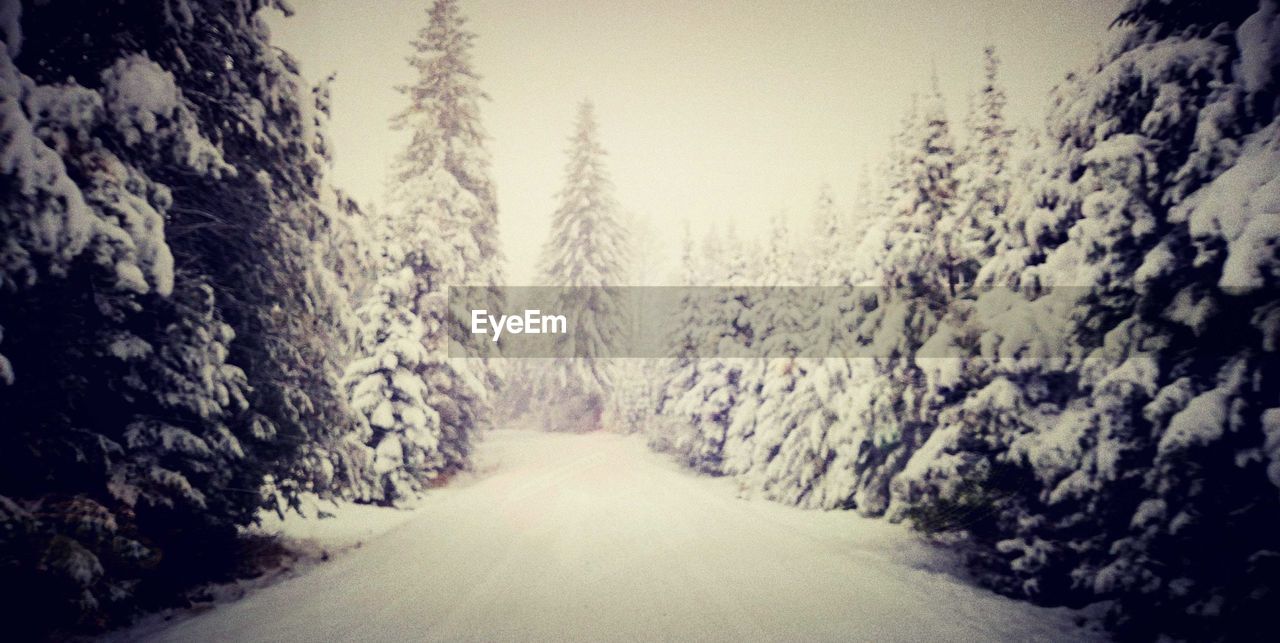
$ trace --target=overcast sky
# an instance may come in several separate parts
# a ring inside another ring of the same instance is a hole
[[[684,219],[698,228],[733,218],[746,233],[765,229],[768,217],[780,211],[803,223],[822,183],[829,183],[842,206],[852,200],[860,167],[878,163],[912,93],[926,91],[935,66],[953,119],[962,118],[967,97],[981,81],[982,47],[989,43],[998,47],[1013,122],[1041,123],[1049,89],[1069,70],[1093,60],[1121,0],[892,0],[763,2],[546,0],[534,1],[464,0],[461,5],[475,34],[474,63],[492,100],[483,105],[484,127],[488,130],[510,283],[528,283],[562,181],[566,145],[577,103],[588,96],[594,101],[620,205],[671,235],[666,239],[673,248]],[[381,201],[387,167],[405,139],[388,128],[388,118],[405,103],[393,86],[413,80],[405,60],[413,34],[425,23],[428,0],[295,0],[293,18],[269,17],[276,44],[293,53],[312,82],[336,70],[331,131],[336,149],[334,181],[366,204]]]

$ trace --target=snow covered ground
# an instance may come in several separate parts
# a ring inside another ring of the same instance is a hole
[[[304,498],[302,509],[305,517],[291,512],[286,514],[283,520],[273,511],[263,511],[261,524],[249,530],[255,533],[281,536],[293,542],[304,542],[329,552],[334,552],[360,546],[365,542],[386,532],[415,517],[417,512],[412,508],[393,508],[343,502],[338,503],[314,500]],[[321,512],[329,515],[319,519],[314,518]]]
[[[606,434],[571,435],[501,430],[488,435],[479,448],[477,474],[430,493],[402,524],[323,565],[163,629],[134,630],[135,638],[160,641],[233,640],[609,640],[630,639],[763,640],[829,639],[856,640],[1078,640],[1098,635],[1075,626],[1076,612],[1045,609],[999,597],[959,579],[950,558],[901,527],[843,512],[804,511],[768,502],[739,500],[730,480],[698,478],[646,449],[639,439]],[[333,522],[336,542],[359,520],[343,519]],[[375,511],[372,533],[396,522]]]

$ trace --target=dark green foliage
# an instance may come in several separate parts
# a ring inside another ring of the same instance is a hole
[[[321,259],[334,236],[334,218],[322,201],[328,149],[321,134],[325,107],[284,54],[272,47],[256,13],[272,3],[254,0],[179,3],[158,1],[25,3],[21,13],[22,45],[4,60],[5,100],[14,101],[4,145],[26,146],[62,164],[21,166],[0,175],[4,261],[0,263],[0,356],[13,381],[0,381],[0,584],[18,602],[4,603],[5,619],[23,635],[93,629],[121,622],[137,609],[173,602],[193,583],[225,578],[236,565],[238,528],[253,522],[262,506],[288,507],[302,491],[340,495],[359,474],[359,454],[340,447],[341,437],[357,425],[338,389],[338,365],[347,355],[348,292]],[[178,106],[150,114],[127,106],[139,82],[156,99],[172,86]],[[29,222],[46,215],[60,229],[53,246]]]

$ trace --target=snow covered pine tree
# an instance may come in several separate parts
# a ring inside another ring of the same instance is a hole
[[[610,362],[626,330],[625,305],[618,287],[624,283],[628,255],[626,229],[621,220],[604,163],[605,152],[600,143],[592,103],[584,100],[578,109],[559,206],[553,215],[550,235],[543,249],[541,262],[542,281],[548,286],[565,289],[557,302],[557,314],[565,315],[571,322],[567,333],[555,336],[557,360],[538,364],[536,393],[551,415],[544,419],[549,430],[584,431],[599,429],[614,378]]]
[[[914,355],[932,333],[960,285],[960,265],[955,254],[956,200],[958,188],[956,176],[957,158],[943,99],[935,76],[932,91],[920,116],[906,119],[896,172],[886,236],[882,269],[884,277],[879,302],[869,321],[876,326],[874,341],[878,382],[864,420],[873,430],[862,459],[857,502],[858,510],[876,516],[888,509],[890,480],[902,470],[913,451],[921,445],[933,428],[927,416],[924,374]]]
[[[363,499],[389,503],[409,497],[427,486],[447,468],[441,448],[440,416],[427,404],[427,373],[431,360],[422,342],[423,326],[413,307],[415,275],[410,268],[402,267],[399,272],[382,277],[374,286],[371,294],[358,311],[362,324],[359,334],[360,357],[348,366],[345,382],[354,409],[367,419],[369,429],[362,434],[363,441],[373,449],[373,486]]]
[[[1072,176],[1071,231],[1034,272],[1060,286],[1083,286],[1071,332],[1081,347],[1095,347],[1079,362],[1077,394],[1056,426],[1014,444],[1044,484],[1050,504],[1042,521],[1006,548],[1020,556],[1050,556],[1071,577],[1071,587],[1094,597],[1118,599],[1110,619],[1119,632],[1139,637],[1163,631],[1193,638],[1251,638],[1280,604],[1274,581],[1280,571],[1274,520],[1280,509],[1274,475],[1267,474],[1278,456],[1269,418],[1277,406],[1277,283],[1280,273],[1274,248],[1280,231],[1275,206],[1262,205],[1277,188],[1276,8],[1274,2],[1186,2],[1178,5],[1136,0],[1121,14],[1116,39],[1051,127],[1057,132],[1058,153]],[[1053,552],[1036,551],[1039,538],[1053,542]]]
[[[321,260],[316,240],[327,233],[320,198],[326,161],[319,96],[301,81],[288,57],[272,46],[257,13],[267,2],[66,4],[5,2],[0,88],[0,229],[4,237],[0,272],[0,417],[0,542],[5,618],[18,636],[109,624],[139,607],[175,600],[177,590],[194,581],[229,573],[237,526],[252,522],[263,503],[289,502],[300,489],[329,492],[342,483],[341,453],[328,448],[354,424],[338,391],[331,349],[340,345],[342,292]]]
[[[984,486],[991,515],[964,524],[987,582],[1000,589],[1052,604],[1114,600],[1108,623],[1121,636],[1146,639],[1162,633],[1195,639],[1251,639],[1261,635],[1280,601],[1273,579],[1280,575],[1274,521],[1280,510],[1277,492],[1277,283],[1280,273],[1274,248],[1280,229],[1273,197],[1277,184],[1277,18],[1275,2],[1166,2],[1134,0],[1120,16],[1113,42],[1095,66],[1059,87],[1045,137],[1051,146],[1023,189],[1033,198],[1018,205],[996,261],[980,279],[1013,284],[1035,302],[1026,323],[979,330],[984,345],[997,346],[998,369],[967,374],[972,393],[958,397],[953,448],[940,450],[1005,481]],[[1071,347],[1061,359],[1036,362],[1016,358],[1027,344],[1026,331],[1040,328],[1050,341]],[[1062,330],[1041,324],[1056,319],[1068,322]]]
[[[428,24],[418,32],[409,61],[419,75],[414,83],[399,88],[410,103],[392,119],[392,127],[409,132],[410,142],[395,161],[386,219],[378,222],[381,242],[388,247],[383,275],[361,309],[361,357],[351,364],[346,378],[353,401],[372,428],[366,434],[376,452],[376,486],[384,502],[402,498],[469,465],[473,433],[489,419],[488,396],[497,385],[496,371],[483,361],[448,360],[448,341],[467,330],[450,322],[447,306],[449,286],[477,285],[492,290],[490,309],[500,309],[501,254],[498,247],[496,202],[488,171],[489,162],[479,118],[479,103],[484,98],[469,56],[474,35],[465,28],[465,19],[454,0],[436,0],[428,10]],[[403,343],[414,332],[426,353],[410,350]],[[420,320],[410,325],[401,313],[407,309]],[[408,381],[414,376],[423,381],[421,385]]]

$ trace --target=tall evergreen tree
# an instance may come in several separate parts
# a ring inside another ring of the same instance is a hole
[[[1276,405],[1274,325],[1275,255],[1255,252],[1255,243],[1274,243],[1275,231],[1263,214],[1247,205],[1266,184],[1255,172],[1275,164],[1274,44],[1260,34],[1275,33],[1275,11],[1272,2],[1188,2],[1174,9],[1163,3],[1136,0],[1121,14],[1116,41],[1081,81],[1077,96],[1056,125],[1059,156],[1068,169],[1076,196],[1066,203],[1069,234],[1032,272],[1059,285],[1080,286],[1069,331],[1081,354],[1075,401],[1054,428],[1028,436],[1014,445],[1046,485],[1047,519],[1020,542],[1048,541],[1053,546],[1027,552],[1068,569],[1075,589],[1118,598],[1113,624],[1129,634],[1172,628],[1196,637],[1248,634],[1278,602],[1266,578],[1276,572],[1273,554],[1280,546],[1264,525],[1280,508],[1265,462],[1250,455],[1269,444],[1266,415]]]
[[[956,171],[959,192],[955,208],[956,221],[951,242],[954,279],[962,295],[974,286],[979,271],[994,254],[1003,218],[1011,197],[1013,171],[1009,171],[1011,149],[1015,133],[1006,123],[1004,113],[1007,100],[1003,87],[998,82],[999,60],[993,47],[988,46],[984,51],[984,80],[966,120],[967,138],[960,155],[964,161]]]
[[[398,88],[410,103],[392,118],[392,127],[409,133],[410,141],[398,158],[392,172],[390,200],[404,211],[396,216],[421,219],[432,232],[434,257],[428,257],[438,282],[447,286],[495,287],[502,284],[502,258],[498,236],[496,196],[489,172],[489,156],[479,111],[481,102],[489,97],[479,87],[480,76],[474,70],[470,52],[476,35],[470,32],[456,0],[435,0],[428,11],[428,21],[411,44],[414,49],[408,60],[417,73],[415,82]]]
[[[565,184],[559,194],[560,204],[552,217],[551,232],[540,259],[543,284],[565,289],[558,300],[558,310],[570,320],[568,332],[556,337],[556,353],[562,356],[543,376],[545,394],[562,401],[560,417],[548,418],[552,430],[589,430],[600,428],[604,405],[615,381],[608,358],[613,357],[626,330],[624,301],[618,287],[624,283],[628,254],[628,238],[614,198],[612,183],[604,165],[605,149],[601,146],[592,103],[586,100],[579,106],[565,171]]]
[[[1122,13],[1114,41],[1095,66],[1060,87],[1048,122],[1045,157],[1029,175],[1028,197],[1000,245],[1010,259],[983,275],[1018,287],[1035,302],[1024,304],[1026,323],[981,330],[983,345],[998,347],[998,369],[975,369],[961,379],[973,387],[955,410],[954,439],[940,453],[960,469],[938,462],[936,483],[960,488],[939,494],[961,516],[986,580],[998,589],[1052,603],[1115,599],[1108,621],[1122,635],[1144,639],[1163,632],[1204,639],[1251,639],[1277,604],[1274,552],[1280,549],[1268,524],[1277,511],[1276,479],[1269,470],[1275,396],[1275,254],[1253,251],[1275,237],[1274,215],[1248,205],[1271,186],[1276,150],[1275,10],[1271,2],[1169,4],[1136,0]],[[1014,360],[1038,321],[1052,321],[1041,335],[1056,343],[1066,360]]]
[[[959,277],[955,231],[957,227],[956,200],[958,193],[956,170],[959,163],[943,98],[935,76],[932,93],[926,101],[919,121],[908,130],[901,153],[904,157],[891,207],[892,225],[883,266],[886,284],[902,297],[927,299],[935,306],[954,296]]]
[[[932,494],[931,515],[924,516],[920,509],[912,510],[920,526],[939,531],[949,524],[972,520],[974,515],[988,509],[994,499],[975,491],[975,487],[995,488],[992,454],[999,453],[1013,436],[1028,429],[1021,414],[1031,406],[1021,398],[1024,391],[1036,390],[1031,381],[1017,378],[1017,368],[998,376],[998,365],[959,357],[976,344],[980,332],[965,322],[972,316],[973,306],[966,300],[984,295],[974,290],[980,273],[1000,249],[1020,243],[1006,217],[1012,193],[1011,150],[1014,133],[1004,121],[1005,93],[996,80],[999,62],[992,47],[984,49],[984,80],[966,118],[967,139],[961,153],[964,162],[957,171],[959,190],[951,246],[956,260],[956,295],[938,329],[927,342],[926,352],[935,352],[948,357],[933,357],[925,362],[928,412],[936,429],[892,487],[896,509],[889,512],[897,517],[902,502],[918,502],[921,494]],[[958,401],[970,390],[980,390],[970,401]],[[984,306],[1007,293],[983,298]]]
[[[842,216],[831,192],[830,185],[823,183],[813,210],[810,233],[812,244],[805,253],[809,266],[807,278],[798,280],[800,285],[809,286],[832,286],[839,280],[838,272],[842,269],[835,257],[843,255],[847,250],[844,233],[847,217]]]
[[[956,290],[958,275],[954,243],[957,158],[941,93],[934,78],[934,89],[919,119],[907,119],[894,167],[901,175],[893,179],[882,268],[884,281],[869,321],[875,328],[872,345],[877,356],[876,367],[879,374],[873,406],[866,410],[864,420],[873,430],[858,464],[861,480],[857,493],[859,510],[877,516],[888,508],[890,479],[903,469],[912,452],[921,445],[932,428],[928,417],[924,373],[914,356],[932,333]]]
[[[643,293],[653,293],[655,290],[637,290],[658,285],[653,267],[660,256],[657,238],[648,219],[632,212],[624,217],[631,249],[625,284],[632,288],[632,297],[628,298],[626,340],[632,348],[625,351],[634,358],[638,356],[631,351],[654,346],[667,339],[660,329],[661,324],[650,315],[652,303],[643,297]],[[658,386],[664,369],[658,359],[647,356],[643,359],[627,359],[615,364],[618,382],[611,397],[607,424],[624,433],[645,432],[652,419],[659,397]]]
[[[841,416],[855,409],[844,404],[847,400],[838,393],[850,386],[851,366],[848,360],[838,358],[838,352],[850,348],[846,343],[860,313],[860,294],[853,286],[853,267],[849,265],[850,243],[847,217],[840,217],[828,188],[824,186],[815,207],[813,247],[819,250],[797,267],[801,274],[795,279],[802,287],[783,291],[796,294],[770,297],[767,303],[801,315],[788,325],[800,359],[777,360],[768,365],[768,374],[761,388],[763,400],[759,422],[763,427],[755,452],[757,460],[752,483],[767,497],[791,504],[825,506],[826,500],[814,491],[834,457],[832,432],[842,429]],[[772,351],[765,351],[773,359],[779,357]]]
[[[396,160],[391,177],[389,233],[404,244],[405,251],[391,271],[409,268],[416,277],[409,295],[412,309],[422,321],[423,343],[428,352],[426,404],[440,418],[438,438],[446,472],[468,466],[473,432],[489,419],[489,392],[498,384],[495,369],[483,361],[448,360],[449,339],[465,341],[467,314],[451,314],[447,307],[449,287],[472,286],[490,289],[488,310],[500,310],[501,255],[498,241],[496,200],[489,173],[489,160],[479,116],[479,104],[485,97],[470,58],[474,34],[466,30],[466,21],[454,0],[436,0],[428,10],[428,21],[413,42],[409,62],[418,74],[414,82],[399,88],[410,103],[391,120],[394,128],[408,132],[409,143]],[[485,351],[494,350],[491,343],[477,345]]]
[[[344,293],[323,261],[320,240],[330,232],[322,195],[328,150],[323,136],[323,95],[303,82],[290,59],[271,45],[257,14],[267,2],[89,4],[68,11],[63,4],[29,3],[6,29],[0,72],[4,110],[0,282],[0,353],[0,410],[8,422],[0,438],[1,553],[7,594],[27,597],[16,604],[19,628],[41,614],[64,626],[105,623],[129,606],[172,599],[182,583],[226,573],[237,528],[253,521],[264,502],[282,508],[304,490],[335,494],[353,468],[339,442],[355,423],[337,387],[334,356],[342,354]]]

